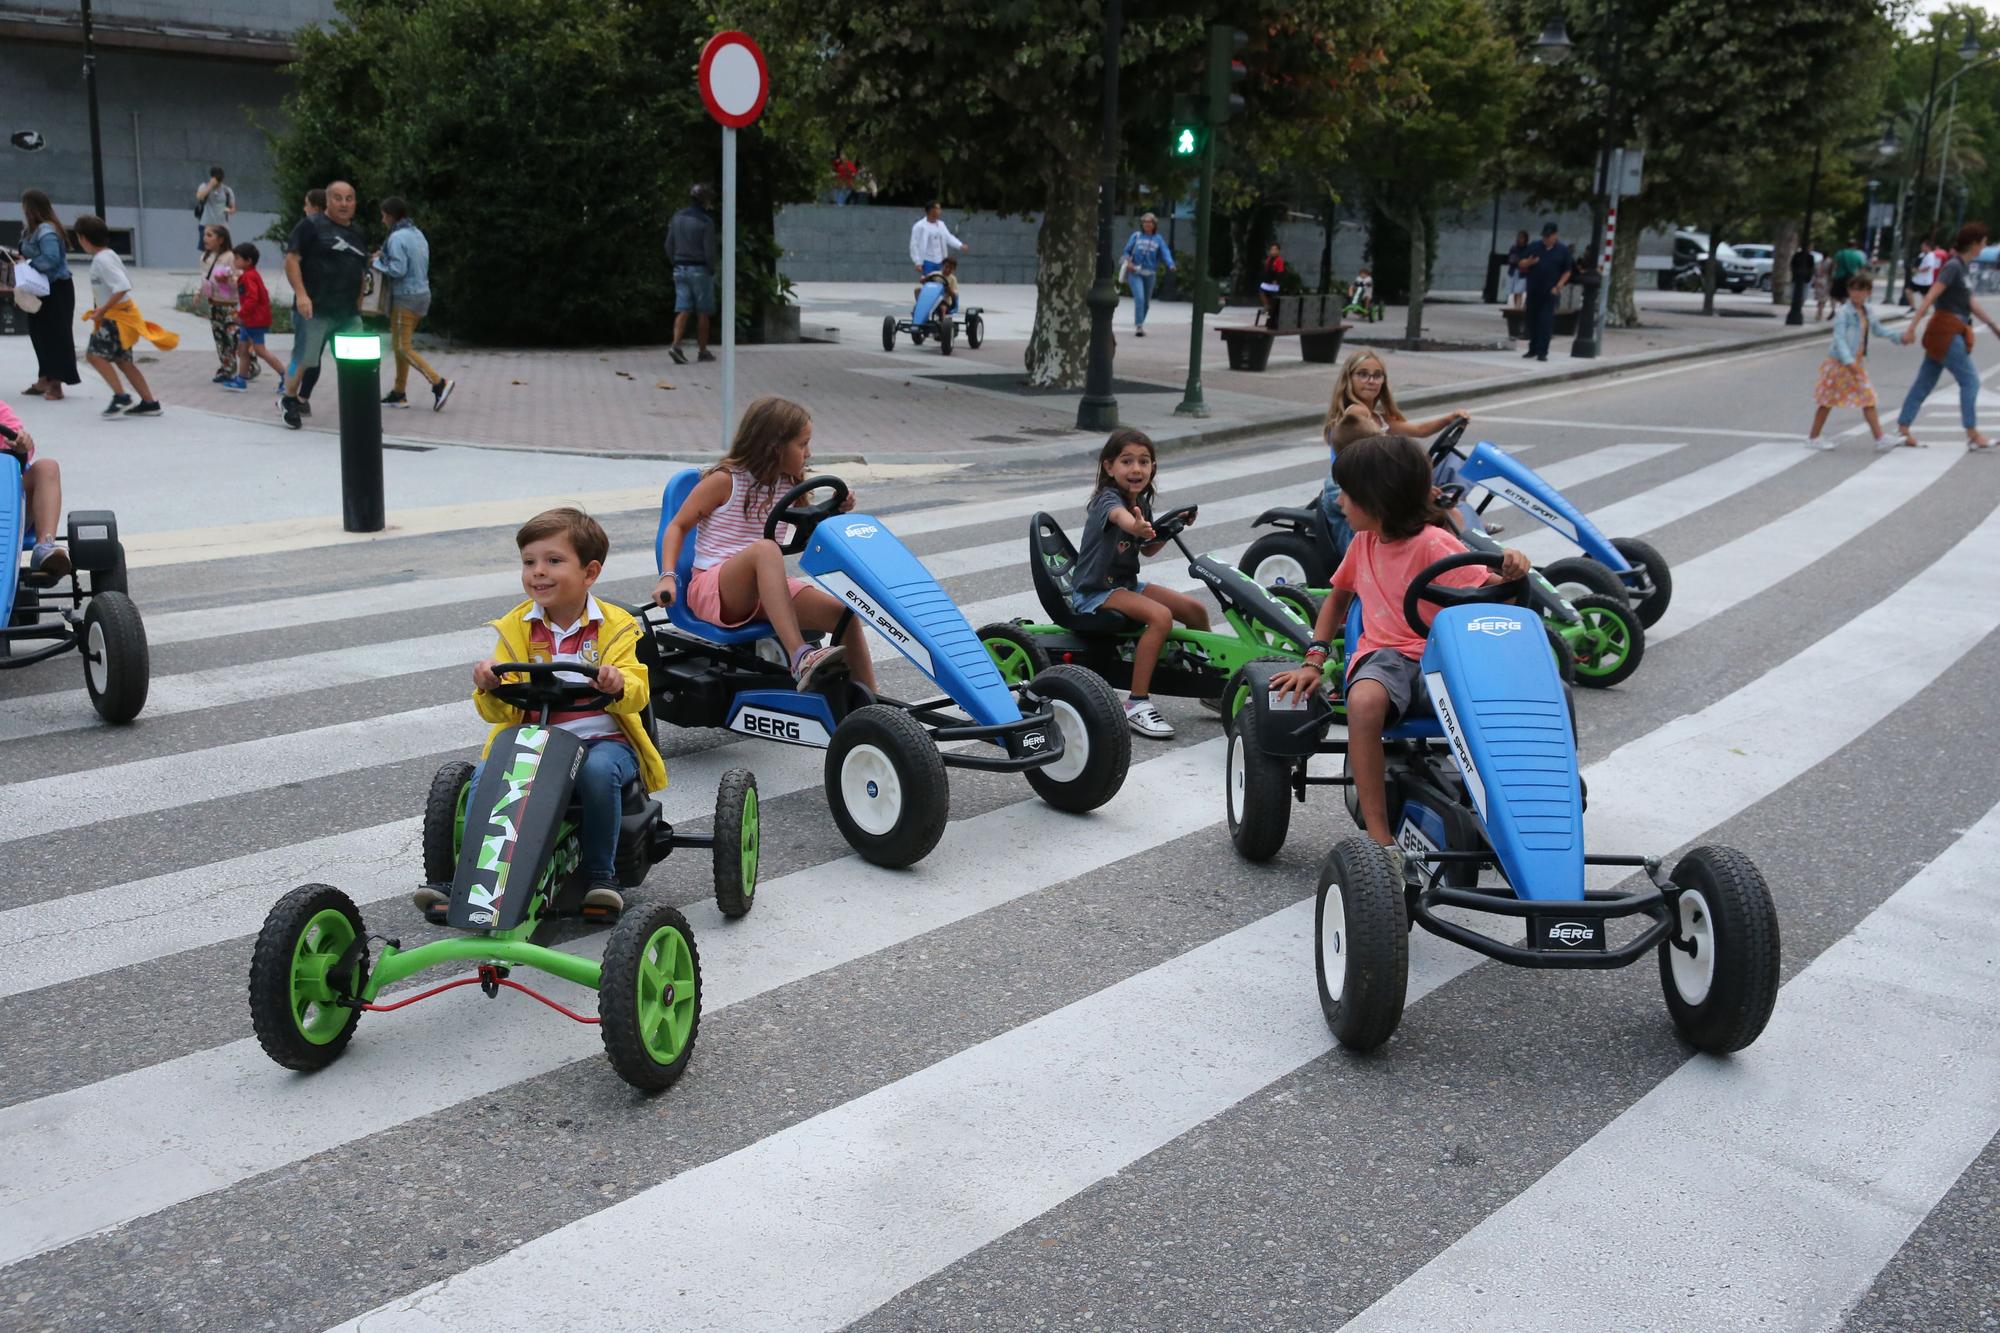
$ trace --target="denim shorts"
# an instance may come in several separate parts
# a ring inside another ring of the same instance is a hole
[[[260,346],[265,345],[269,330],[269,326],[257,327],[239,326],[239,342]]]
[[[1074,591],[1068,596],[1073,610],[1079,614],[1088,614],[1101,610],[1105,602],[1112,593],[1121,589],[1129,591],[1142,591],[1149,585],[1142,581],[1128,587],[1120,585],[1086,593]]]
[[[716,299],[712,272],[705,266],[697,265],[675,265],[673,269],[676,313],[714,314],[716,310]]]

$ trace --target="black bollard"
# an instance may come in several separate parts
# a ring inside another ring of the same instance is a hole
[[[385,528],[382,429],[380,395],[381,339],[375,334],[336,334],[332,340],[337,369],[344,527],[347,532],[379,532]]]

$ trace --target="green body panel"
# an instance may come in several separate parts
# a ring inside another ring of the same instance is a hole
[[[1176,626],[1169,631],[1163,656],[1177,645],[1189,646],[1206,655],[1212,668],[1225,677],[1249,662],[1288,649],[1283,640],[1264,640],[1254,632],[1255,628],[1235,613],[1225,613],[1225,621],[1235,631],[1229,634],[1215,629],[1205,631]],[[1075,632],[1056,624],[1017,623],[1014,628],[1029,635],[1068,636]],[[996,658],[996,664],[1005,673],[1005,668]],[[1135,642],[1138,636],[1134,633],[1128,637]]]
[[[530,967],[595,990],[599,985],[601,968],[597,962],[527,942],[523,936],[534,928],[532,920],[505,935],[472,935],[437,940],[405,952],[392,945],[385,946],[361,998],[372,1003],[382,990],[428,968],[450,962],[490,963]]]

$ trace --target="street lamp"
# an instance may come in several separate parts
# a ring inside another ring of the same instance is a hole
[[[1594,289],[1585,284],[1588,309],[1580,312],[1570,356],[1594,359],[1601,351],[1604,322],[1608,316],[1610,266],[1604,262],[1608,216],[1614,183],[1611,178],[1614,136],[1620,133],[1619,83],[1621,78],[1623,12],[1618,0],[1604,0],[1602,24],[1591,33],[1597,62],[1594,71],[1605,91],[1606,102],[1592,204],[1592,225],[1588,254],[1595,256],[1599,271]],[[1575,48],[1560,12],[1550,19],[1531,47],[1533,62],[1553,67],[1567,61]],[[1601,47],[1599,33],[1609,36],[1609,52]]]
[[[1941,217],[1946,179],[1949,173],[1949,151],[1954,126],[1957,95],[1956,78],[1951,82],[1951,96],[1938,164],[1938,181],[1934,199],[1932,223],[1932,232],[1934,237]],[[1958,56],[1967,71],[1982,57],[1982,49],[1976,34],[1968,23],[1965,39],[1958,50]]]
[[[1558,16],[1549,22],[1533,45],[1533,60],[1537,63],[1553,66],[1565,63],[1572,51],[1573,47],[1562,18]]]

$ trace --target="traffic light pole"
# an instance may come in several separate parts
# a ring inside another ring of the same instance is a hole
[[[1176,415],[1204,418],[1210,414],[1205,403],[1201,374],[1204,317],[1211,285],[1209,244],[1212,185],[1215,169],[1217,135],[1211,130],[1206,136],[1203,147],[1196,216],[1196,269],[1190,294],[1192,313],[1189,361],[1184,397],[1174,410]]]
[[[1086,299],[1092,321],[1084,394],[1079,404],[1077,426],[1078,430],[1113,430],[1119,425],[1118,405],[1113,390],[1113,320],[1119,303],[1112,259],[1112,229],[1116,198],[1118,162],[1118,103],[1119,53],[1122,22],[1121,0],[1108,0],[1103,41],[1104,71],[1097,240],[1094,284]]]

